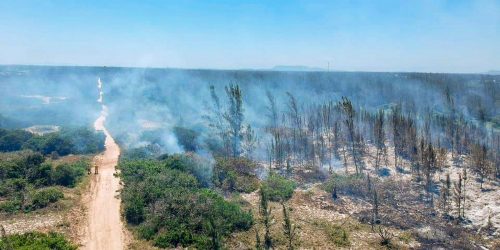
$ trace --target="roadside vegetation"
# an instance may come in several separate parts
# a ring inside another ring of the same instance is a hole
[[[0,239],[0,249],[4,250],[17,249],[26,250],[30,249],[43,250],[76,250],[77,246],[68,241],[63,235],[55,233],[48,233],[30,232],[32,233],[19,234],[7,236],[3,235]]]
[[[119,165],[122,179],[125,185],[122,195],[125,217],[136,233],[139,238],[151,241],[153,245],[163,248],[182,246],[187,247],[191,246],[201,249],[220,249],[226,236],[234,232],[242,230],[248,230],[254,222],[252,215],[240,208],[238,204],[225,200],[223,196],[211,189],[212,183],[201,174],[207,169],[191,155],[172,155],[170,156],[163,156],[159,159],[139,160],[122,160]]]
[[[27,150],[18,152],[4,153],[0,153],[0,213],[9,213],[28,212],[46,207],[56,202],[64,197],[61,187],[66,187],[70,188],[75,186],[87,172],[90,167],[90,162],[83,160],[72,163],[64,163],[57,166],[47,159],[40,153]]]
[[[0,249],[78,249],[60,232],[67,232],[59,227],[58,232],[40,233],[32,230],[37,229],[30,226],[30,219],[38,226],[54,221],[64,227],[65,222],[58,222],[61,214],[66,213],[75,203],[74,198],[78,197],[79,191],[75,189],[82,182],[89,171],[91,166],[89,154],[97,153],[104,149],[104,141],[102,135],[87,129],[64,129],[60,131],[41,135],[36,135],[23,130],[13,129],[0,129],[0,150],[5,152],[0,152],[0,229],[2,229],[2,237],[0,241]],[[2,224],[11,220],[17,218],[27,221],[20,225],[5,225],[9,230],[7,235]],[[25,233],[11,234],[12,230]],[[43,218],[43,223],[38,222],[38,217]]]

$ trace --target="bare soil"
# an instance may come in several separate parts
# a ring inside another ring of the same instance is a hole
[[[98,174],[93,174],[88,195],[85,199],[88,200],[87,211],[87,224],[85,228],[83,240],[82,239],[83,249],[124,249],[126,245],[126,232],[120,214],[120,203],[119,192],[121,187],[119,178],[115,175],[120,153],[120,149],[104,126],[105,119],[107,114],[105,106],[103,106],[103,111],[94,124],[96,130],[104,131],[106,137],[105,142],[105,152],[95,157],[94,162],[98,169]]]

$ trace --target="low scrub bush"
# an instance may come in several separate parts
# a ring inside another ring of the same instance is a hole
[[[31,198],[32,198],[32,203],[31,207],[35,209],[43,208],[47,206],[52,203],[56,202],[64,197],[62,191],[57,188],[53,187],[49,187],[47,188],[39,189],[34,192]]]
[[[346,229],[339,225],[337,225],[322,221],[313,221],[313,225],[317,226],[317,227],[321,228],[328,237],[328,238],[335,246],[340,247],[346,247],[350,246],[349,232]]]
[[[332,192],[335,187],[338,194],[344,195],[359,196],[364,197],[368,191],[366,178],[362,175],[353,174],[351,175],[333,174],[329,180],[323,184],[323,188],[328,192]]]
[[[214,185],[226,191],[232,192],[233,191],[248,193],[252,192],[258,189],[259,185],[259,181],[255,173],[256,163],[246,158],[238,157],[240,158],[217,158],[213,171],[213,176],[212,180]]]
[[[12,199],[14,200],[11,200],[0,202],[0,212],[5,213],[11,214],[15,213],[20,210],[21,210],[22,206],[22,205],[21,201],[17,199]]]
[[[76,250],[77,246],[73,244],[69,241],[62,235],[57,233],[52,232],[47,234],[38,232],[29,232],[31,233],[10,235],[5,237],[0,240],[0,249],[14,249],[27,250],[31,249],[42,250]]]
[[[269,198],[271,201],[282,202],[286,201],[292,197],[294,190],[296,186],[295,182],[287,179],[277,174],[271,174],[266,181],[263,182],[261,188],[267,193]]]
[[[71,164],[66,163],[58,166],[54,168],[52,175],[52,179],[54,184],[68,187],[74,187],[85,174],[90,167],[89,163],[84,161],[79,161]]]

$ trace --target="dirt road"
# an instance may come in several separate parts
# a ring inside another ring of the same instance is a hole
[[[94,159],[95,163],[98,167],[99,172],[96,176],[93,172],[92,177],[88,207],[88,224],[83,242],[83,249],[90,249],[94,250],[99,249],[124,249],[125,245],[125,231],[120,215],[120,201],[119,196],[120,183],[119,178],[114,176],[115,170],[120,153],[120,149],[105,127],[104,124],[107,114],[106,106],[103,105],[101,114],[94,124],[95,129],[99,131],[103,131],[106,137],[105,142],[105,151]],[[100,94],[99,102],[102,102],[102,91]],[[99,85],[101,85],[99,78]]]

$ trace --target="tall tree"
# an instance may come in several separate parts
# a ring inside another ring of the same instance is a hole
[[[480,186],[481,190],[483,189],[483,185],[485,178],[486,178],[491,174],[492,170],[488,162],[487,155],[488,155],[488,151],[486,146],[487,145],[483,144],[476,143],[472,145],[470,159],[471,157],[471,164],[472,170],[478,174],[480,178]]]
[[[243,123],[244,119],[243,108],[243,101],[242,92],[239,86],[235,84],[231,84],[225,87],[225,89],[228,99],[228,109],[224,115],[225,120],[229,123],[229,135],[231,143],[231,149],[233,157],[237,157],[241,155],[241,142],[243,138]]]
[[[222,153],[226,156],[229,155],[230,147],[230,142],[228,132],[227,134],[228,129],[225,122],[224,113],[222,105],[213,85],[210,85],[210,91],[212,102],[212,104],[209,108],[210,114],[203,117],[208,120],[208,124],[220,141],[224,152]]]
[[[440,191],[441,195],[441,207],[443,210],[445,215],[448,215],[449,209],[449,204],[451,188],[451,183],[450,174],[448,173],[447,172],[445,181]]]
[[[267,112],[267,116],[269,120],[269,127],[272,131],[273,130],[277,129],[278,125],[278,109],[277,107],[275,98],[272,93],[268,90],[266,92],[266,96],[268,101],[268,105],[266,106]]]
[[[424,165],[423,163],[425,174],[425,191],[427,195],[427,199],[432,205],[433,201],[433,196],[432,192],[433,186],[433,181],[435,170],[436,157],[435,154],[432,144],[429,143],[424,152]]]
[[[454,199],[457,211],[457,215],[460,220],[462,217],[462,210],[463,190],[463,181],[462,176],[459,172],[458,177],[458,179],[455,183],[454,181],[453,199]]]

